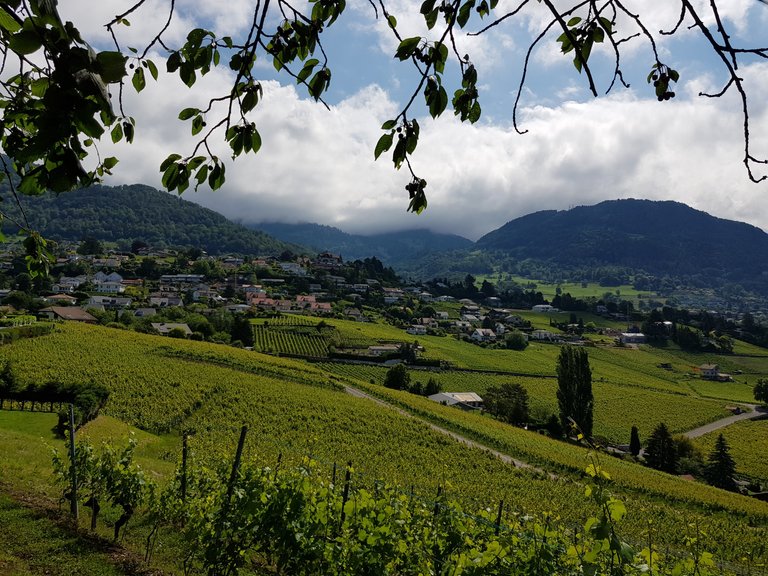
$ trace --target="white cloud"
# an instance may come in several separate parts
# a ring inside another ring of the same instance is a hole
[[[473,126],[460,124],[449,111],[439,121],[419,118],[423,136],[413,160],[415,172],[428,180],[429,209],[420,216],[406,213],[408,170],[395,171],[387,155],[373,162],[373,147],[381,134],[380,123],[396,114],[400,106],[391,94],[376,85],[344,86],[347,97],[326,110],[292,87],[266,81],[264,99],[253,116],[263,137],[263,150],[227,163],[227,183],[221,191],[186,192],[184,196],[241,221],[313,221],[360,233],[425,227],[475,238],[516,217],[540,209],[557,209],[622,197],[678,200],[721,217],[743,220],[768,229],[768,205],[763,200],[767,186],[748,183],[742,163],[743,146],[739,101],[731,94],[715,100],[696,97],[699,91],[721,88],[718,74],[694,76],[691,70],[674,101],[661,103],[640,97],[648,92],[644,82],[637,89],[583,102],[560,102],[551,96],[571,98],[582,79],[575,75],[561,85],[559,95],[540,83],[526,95],[520,114],[521,126],[530,132],[522,137],[509,127],[511,99],[504,117],[498,114]],[[162,75],[159,83],[149,82],[144,93],[137,95],[128,87],[124,103],[139,125],[133,146],[102,143],[102,155],[118,154],[121,159],[111,183],[141,182],[160,186],[159,164],[169,152],[190,153],[193,143],[188,124],[176,120],[179,109],[189,106],[203,107],[208,98],[219,96],[231,78],[227,68],[212,71],[190,91],[175,78]],[[766,104],[753,97],[753,132],[755,155],[768,150],[768,137],[758,129],[768,124]],[[768,66],[756,65],[741,69],[753,95],[768,92]],[[225,144],[215,141],[214,152],[224,158],[230,157]],[[495,88],[502,84],[500,74],[484,77]],[[733,9],[734,20],[748,13]]]

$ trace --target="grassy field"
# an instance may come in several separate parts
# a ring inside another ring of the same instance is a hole
[[[538,514],[551,511],[568,522],[582,522],[591,509],[584,499],[580,472],[587,462],[584,450],[478,416],[442,407],[412,395],[392,393],[391,399],[410,409],[557,473],[555,480],[540,472],[514,468],[481,450],[469,448],[429,428],[426,424],[338,390],[350,378],[378,393],[389,394],[382,386],[366,384],[373,373],[362,367],[354,374],[334,374],[319,366],[206,343],[176,340],[97,327],[67,324],[48,336],[21,341],[2,349],[23,384],[58,380],[65,383],[98,382],[112,390],[105,416],[88,425],[82,432],[97,441],[126,434],[134,428],[141,447],[140,463],[159,479],[167,477],[179,457],[179,431],[193,432],[192,446],[198,461],[231,454],[239,428],[244,423],[250,426],[246,457],[273,467],[281,454],[284,462],[296,461],[311,453],[329,472],[334,463],[353,461],[359,481],[370,484],[379,477],[429,497],[441,484],[470,508],[494,507],[501,497],[512,504],[512,510]],[[666,476],[629,463],[611,460],[605,463],[616,478],[616,489],[632,511],[626,529],[641,539],[648,517],[658,518],[659,539],[680,546],[690,522],[698,522],[711,534],[705,545],[731,559],[739,546],[751,546],[768,539],[768,504]],[[20,489],[49,491],[50,447],[59,442],[52,436],[53,415],[0,412],[1,478]],[[595,371],[607,380],[595,382],[595,396],[648,412],[650,422],[668,409],[671,417],[704,405],[707,420],[715,417],[721,403],[696,398],[691,390],[682,395],[640,383],[629,385],[609,381],[611,363],[595,356]],[[423,340],[428,353],[448,356],[455,351],[468,366],[528,370],[544,397],[552,380],[540,376],[554,373],[555,346],[533,346],[523,353],[484,349],[447,338],[430,337]],[[405,333],[392,327],[333,321],[339,332],[363,339],[402,337]],[[628,429],[629,415],[616,414],[616,436]],[[649,381],[665,381],[652,373],[649,360],[644,363]],[[610,418],[600,417],[600,399],[596,418],[610,427]]]

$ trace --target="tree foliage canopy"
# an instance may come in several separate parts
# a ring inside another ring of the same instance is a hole
[[[345,0],[310,0],[296,7],[285,0],[253,0],[251,25],[236,37],[201,28],[191,29],[182,45],[168,45],[168,30],[177,10],[175,1],[169,0],[167,20],[148,23],[141,20],[146,0],[139,0],[104,24],[114,43],[109,49],[97,50],[84,38],[78,23],[62,21],[55,0],[7,0],[0,3],[0,43],[3,51],[0,105],[3,109],[0,143],[5,154],[1,164],[9,186],[5,195],[19,203],[20,194],[37,195],[47,190],[60,192],[92,184],[112,172],[119,158],[100,155],[97,142],[108,134],[112,142],[133,141],[135,131],[140,128],[123,104],[123,91],[129,86],[139,93],[163,72],[177,77],[189,88],[216,67],[228,67],[231,81],[219,94],[179,110],[178,120],[188,123],[193,142],[189,150],[172,153],[159,164],[164,187],[181,193],[192,185],[219,189],[225,182],[225,162],[211,150],[214,139],[224,139],[233,157],[260,151],[263,138],[250,113],[262,104],[263,88],[255,68],[263,62],[304,88],[309,97],[321,103],[333,79],[332,66],[323,47],[324,33],[348,10]],[[532,61],[532,52],[543,40],[554,41],[571,61],[593,95],[627,84],[621,57],[632,43],[643,43],[652,50],[647,73],[648,90],[661,101],[672,99],[681,75],[657,46],[660,37],[691,29],[703,38],[727,78],[720,92],[701,95],[712,99],[734,91],[741,100],[744,138],[743,161],[750,179],[758,183],[768,176],[755,174],[755,165],[767,162],[751,152],[748,97],[740,69],[747,60],[768,57],[768,48],[734,45],[715,0],[699,7],[690,0],[679,0],[680,17],[673,29],[653,32],[644,24],[647,14],[634,13],[618,0],[554,2],[550,0],[521,0],[511,7],[496,0],[424,0],[420,6],[420,34],[407,37],[385,0],[369,0],[372,16],[386,21],[397,43],[393,57],[415,70],[415,82],[410,97],[397,114],[381,123],[382,134],[372,150],[376,159],[386,153],[397,170],[405,166],[410,174],[406,187],[410,211],[421,212],[427,205],[426,180],[418,175],[411,161],[422,131],[415,114],[424,107],[434,119],[450,108],[461,121],[476,123],[482,115],[479,87],[483,81],[469,54],[460,53],[455,37],[462,31],[477,37],[498,26],[508,26],[531,13],[545,16],[532,20],[539,29],[526,54],[512,115],[515,129],[521,133],[516,113]],[[28,231],[27,247],[32,271],[46,272],[49,258],[45,240],[33,231],[22,214],[20,226]],[[145,46],[131,47],[120,40],[133,21],[156,30]],[[589,58],[600,43],[614,56],[614,66],[603,79]]]

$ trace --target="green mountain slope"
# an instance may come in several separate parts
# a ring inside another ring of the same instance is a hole
[[[297,248],[265,234],[231,222],[219,213],[178,197],[144,185],[111,186],[97,186],[56,195],[50,194],[39,197],[24,197],[24,203],[30,225],[51,239],[78,241],[88,236],[101,240],[129,243],[137,239],[154,246],[189,246],[198,247],[212,254],[232,253],[268,255]],[[5,232],[14,232],[12,226],[6,226]]]
[[[477,240],[477,248],[490,251],[497,250],[520,259],[528,258],[547,261],[566,266],[610,265],[630,267],[658,275],[697,275],[766,290],[768,279],[762,273],[768,266],[768,234],[751,225],[718,218],[676,202],[627,199],[603,202],[593,206],[584,206],[565,211],[541,211],[511,221]]]

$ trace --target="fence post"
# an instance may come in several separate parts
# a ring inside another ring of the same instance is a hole
[[[183,435],[182,460],[181,492],[181,500],[183,503],[186,501],[187,487],[187,470],[188,448],[188,434],[185,432]]]
[[[229,482],[225,503],[223,509],[225,513],[228,511],[229,506],[237,478],[238,473],[247,431],[247,426],[243,424],[241,431],[236,453]]]
[[[78,522],[79,516],[78,512],[77,489],[76,453],[75,438],[74,409],[74,404],[69,404],[69,428],[70,444],[69,448],[71,481],[71,513],[74,518],[75,522]]]
[[[345,477],[345,481],[342,500],[341,515],[340,514],[339,530],[341,530],[343,524],[346,517],[345,510],[345,506],[348,500],[350,484],[352,463],[351,461],[348,461],[347,466]]]
[[[504,501],[505,500],[501,499],[499,505],[497,517],[496,521],[495,534],[498,538],[500,532],[502,516]]]

